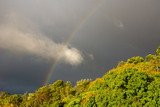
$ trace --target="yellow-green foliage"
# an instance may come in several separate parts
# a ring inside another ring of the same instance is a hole
[[[133,107],[160,107],[160,46],[156,51],[156,55],[148,54],[145,58],[138,56],[133,57],[125,61],[121,61],[118,66],[112,69],[103,76],[92,81],[89,79],[85,79],[78,81],[75,87],[72,86],[70,82],[64,82],[59,80],[54,83],[40,88],[34,93],[27,93],[23,95],[11,95],[0,91],[0,107],[126,107],[130,106]]]

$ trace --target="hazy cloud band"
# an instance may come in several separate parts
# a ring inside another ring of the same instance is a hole
[[[38,56],[46,59],[53,60],[59,60],[62,62],[68,63],[72,65],[77,65],[83,62],[83,58],[80,51],[75,48],[72,47],[70,48],[62,43],[56,43],[52,40],[46,37],[47,36],[42,36],[38,34],[36,34],[32,32],[25,32],[21,30],[17,27],[16,23],[12,24],[5,23],[0,25],[0,48],[7,49],[5,50],[10,50],[11,52],[25,54],[30,54]],[[10,22],[12,22],[11,20]]]

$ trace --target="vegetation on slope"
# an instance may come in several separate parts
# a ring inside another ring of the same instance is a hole
[[[160,106],[160,48],[158,48],[155,55],[150,54],[143,58],[139,56],[133,57],[125,61],[121,61],[118,66],[114,68],[108,72],[102,77],[92,81],[88,79],[81,80],[77,82],[76,86],[73,87],[70,82],[63,82],[61,79],[52,84],[39,88],[36,92],[32,93],[26,93],[22,95],[11,95],[4,92],[0,92],[0,107],[126,107],[130,106],[137,107],[156,107]]]

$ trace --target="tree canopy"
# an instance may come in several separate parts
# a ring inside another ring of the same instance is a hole
[[[70,81],[65,82],[61,80],[58,80],[52,84],[47,85],[40,88],[33,93],[17,94],[12,95],[8,93],[4,92],[0,92],[0,107],[129,107],[127,106],[136,107],[160,107],[160,46],[154,54],[150,54],[143,58],[144,57],[137,56],[130,58],[126,61],[122,61],[114,68],[109,71],[103,76],[94,80],[87,79],[83,79],[77,82],[77,84],[73,87]]]

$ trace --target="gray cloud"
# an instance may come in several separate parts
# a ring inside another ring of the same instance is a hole
[[[5,23],[0,25],[0,48],[2,48],[8,50],[17,54],[31,54],[50,60],[50,59],[52,60],[59,61],[71,64],[72,65],[77,65],[82,63],[83,62],[83,58],[81,53],[78,49],[71,47],[70,48],[66,45],[62,43],[56,43],[52,40],[48,38],[45,36],[41,36],[37,29],[33,34],[33,32],[29,32],[29,30],[32,31],[32,29],[26,30],[27,28],[26,26],[28,23],[27,24],[23,22],[18,21],[19,17],[17,14],[9,14],[7,17],[6,21]],[[33,23],[32,25],[34,25]],[[11,19],[13,20],[10,20]],[[33,26],[32,27],[33,29]],[[35,28],[34,29],[35,31]]]

